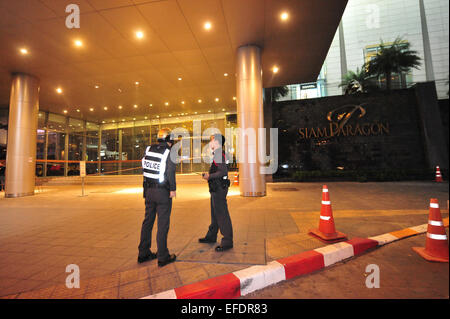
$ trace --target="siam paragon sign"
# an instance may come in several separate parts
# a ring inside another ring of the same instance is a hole
[[[337,136],[368,136],[389,135],[389,122],[365,122],[362,120],[366,114],[365,103],[358,105],[345,105],[328,112],[326,118],[329,123],[323,126],[303,127],[299,128],[298,131],[301,139],[322,138],[329,138]],[[349,121],[352,117],[356,120],[356,124],[350,124]]]

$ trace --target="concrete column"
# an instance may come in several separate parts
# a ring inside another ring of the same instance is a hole
[[[265,176],[260,171],[261,164],[259,162],[258,128],[264,128],[263,109],[263,97],[262,76],[261,57],[260,48],[252,45],[239,47],[237,51],[236,67],[237,109],[237,114],[239,133],[238,132],[239,172],[240,192],[242,196],[266,196]]]
[[[6,160],[5,197],[18,197],[34,195],[35,181],[36,157],[37,130],[39,103],[39,79],[30,75],[19,73],[13,74],[11,89],[8,129],[7,157]]]

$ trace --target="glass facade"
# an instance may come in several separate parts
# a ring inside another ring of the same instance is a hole
[[[108,175],[121,175],[142,174],[141,161],[147,146],[157,141],[157,133],[161,127],[169,127],[178,136],[176,144],[180,156],[177,168],[178,173],[204,172],[210,167],[207,159],[210,155],[208,150],[209,136],[217,132],[226,135],[226,128],[237,127],[236,116],[223,113],[192,116],[181,118],[175,118],[102,124],[102,125],[47,112],[39,112],[37,144],[36,175],[40,177],[51,176],[79,176],[79,161],[86,160],[86,174],[91,175],[95,174]],[[228,149],[231,155],[234,151],[235,137],[232,137]],[[231,167],[235,168],[236,164],[232,162]]]

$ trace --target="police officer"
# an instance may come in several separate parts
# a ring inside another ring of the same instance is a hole
[[[205,173],[201,176],[208,181],[210,194],[211,194],[211,223],[205,237],[199,239],[199,243],[216,243],[218,231],[219,229],[223,237],[220,245],[215,248],[216,252],[221,252],[233,248],[233,236],[232,225],[228,209],[226,198],[230,184],[228,177],[228,171],[225,153],[223,150],[225,139],[223,135],[219,134],[216,134],[211,137],[209,145],[213,153],[213,161],[210,168],[209,173]]]
[[[176,195],[176,179],[175,177],[176,165],[170,158],[170,150],[173,144],[170,128],[163,128],[158,132],[157,139],[158,143],[147,147],[144,158],[142,160],[144,180],[145,218],[142,225],[138,259],[139,263],[158,258],[158,266],[161,267],[175,261],[177,255],[169,254],[167,246],[167,239],[170,222],[170,217],[172,206],[172,200]],[[150,251],[152,235],[152,231],[156,216],[158,214],[157,247],[157,254]]]

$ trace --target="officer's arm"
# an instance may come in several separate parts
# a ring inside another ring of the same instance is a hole
[[[217,170],[216,172],[209,175],[209,179],[217,178],[221,178],[228,175],[228,168],[226,162],[226,160],[222,154],[218,153],[219,154],[214,155],[214,159],[217,166]]]
[[[176,164],[171,160],[170,156],[167,157],[166,168],[166,174],[169,186],[169,190],[172,191],[176,191]]]

